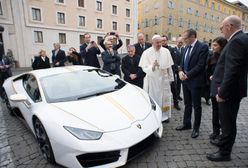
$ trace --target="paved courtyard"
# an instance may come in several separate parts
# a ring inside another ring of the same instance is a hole
[[[217,151],[217,148],[209,143],[208,137],[211,132],[211,106],[205,105],[204,100],[202,104],[203,108],[202,122],[200,130],[200,136],[196,139],[192,139],[190,136],[192,130],[183,131],[179,132],[174,129],[182,122],[183,110],[179,111],[175,110],[172,111],[172,118],[169,123],[164,123],[164,131],[163,138],[158,141],[150,147],[144,153],[128,163],[122,168],[159,168],[203,167],[225,167],[236,168],[234,167],[248,168],[248,98],[247,98],[242,100],[242,101],[238,117],[238,131],[235,144],[233,148],[232,161],[228,162],[213,162],[209,161],[205,158],[206,153]],[[34,137],[25,125],[25,124],[16,118],[9,115],[4,104],[0,102],[0,168],[57,168],[61,167],[48,164],[42,156],[37,143]],[[181,102],[181,107],[183,107],[183,103]]]

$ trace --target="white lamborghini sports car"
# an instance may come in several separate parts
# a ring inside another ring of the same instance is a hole
[[[162,114],[160,108],[146,92],[135,86],[125,82],[118,77],[96,68],[85,66],[71,66],[67,67],[63,67],[32,71],[8,78],[4,83],[4,87],[7,107],[11,114],[14,114],[26,122],[28,126],[37,139],[41,150],[46,159],[50,162],[73,168],[90,167],[118,167],[124,165],[128,160],[147,148],[150,137],[156,137],[161,138],[163,129],[161,120]]]

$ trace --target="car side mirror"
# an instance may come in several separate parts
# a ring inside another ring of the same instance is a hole
[[[14,102],[24,102],[28,100],[26,96],[22,94],[15,94],[10,96],[10,100]]]

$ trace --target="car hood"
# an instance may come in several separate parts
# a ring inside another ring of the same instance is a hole
[[[53,103],[54,106],[65,112],[70,114],[79,119],[105,132],[116,131],[116,130],[125,129],[131,126],[136,121],[144,120],[148,115],[151,111],[151,107],[148,95],[144,92],[134,86],[128,84],[121,89],[117,91],[99,96],[91,97],[87,99],[75,101],[57,103]]]

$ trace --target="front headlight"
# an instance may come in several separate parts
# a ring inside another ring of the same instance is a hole
[[[150,101],[152,110],[156,111],[156,104],[153,99],[149,96]]]
[[[81,140],[96,140],[100,139],[103,133],[101,132],[94,131],[81,129],[80,128],[76,128],[67,126],[63,126],[66,130],[76,137]]]

